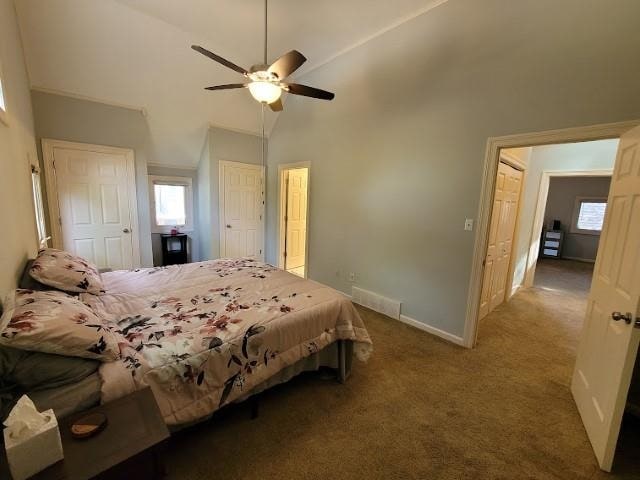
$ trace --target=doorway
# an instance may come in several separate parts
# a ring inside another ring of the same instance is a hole
[[[599,465],[604,470],[610,471],[640,340],[640,282],[633,281],[640,275],[640,240],[637,235],[640,213],[640,127],[633,128],[638,123],[607,125],[529,135],[529,139],[545,139],[543,143],[526,142],[527,135],[519,136],[525,146],[539,152],[530,156],[526,171],[529,182],[525,184],[522,225],[530,227],[530,235],[522,235],[523,256],[515,255],[513,288],[560,281],[562,275],[542,263],[548,259],[559,261],[566,234],[594,235],[594,230],[602,231],[601,246],[596,246],[597,258],[593,274],[587,269],[586,276],[594,279],[588,289],[575,288],[571,296],[561,280],[559,288],[526,288],[513,299],[514,308],[508,303],[482,322],[494,321],[494,335],[519,337],[518,332],[539,330],[546,332],[532,349],[535,355],[549,359],[550,372],[564,370],[562,377],[571,378],[571,384],[563,385],[573,396]],[[553,177],[581,176],[573,163],[576,158],[588,161],[582,168],[593,178],[608,168],[583,153],[585,149],[599,149],[609,152],[611,190],[606,199],[594,194],[576,195],[565,208],[571,209],[571,218],[560,221],[555,213],[544,218]],[[478,235],[482,248],[475,256],[486,255],[491,235],[493,192],[498,190],[493,172],[499,168],[500,140],[490,145],[486,161],[490,162],[495,150],[496,164],[485,171],[485,184],[490,179],[491,197],[484,187],[479,223],[482,227]],[[569,149],[583,152],[561,166],[558,159],[568,160],[557,152]],[[549,166],[541,160],[551,151],[557,153]],[[477,319],[482,300],[476,289],[476,311]],[[555,362],[561,355],[570,360],[561,364]],[[477,320],[467,323],[476,330]],[[586,273],[573,270],[574,277]],[[536,219],[532,223],[526,218],[529,214]],[[568,258],[569,263],[585,259]],[[541,266],[536,276],[535,265]]]
[[[127,149],[47,139],[43,139],[42,144],[46,179],[47,199],[53,247],[65,250],[89,260],[100,268],[131,269],[140,266],[137,208],[134,162],[134,151]]]
[[[310,165],[307,161],[303,163],[279,165],[280,212],[279,217],[279,268],[304,278],[308,276],[308,241]]]
[[[228,161],[219,161],[219,200],[220,240],[220,258],[254,257],[262,260],[264,256],[263,250],[264,226],[263,218],[264,202],[263,182],[264,170],[260,165]]]

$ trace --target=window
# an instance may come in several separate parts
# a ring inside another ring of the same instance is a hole
[[[46,247],[49,239],[46,232],[46,227],[42,194],[40,172],[38,166],[31,165],[31,169],[32,185],[37,231],[39,239],[39,244],[40,248]]]
[[[192,187],[192,179],[188,177],[173,177],[149,176],[152,217],[152,228],[154,233],[167,233],[172,229],[177,227],[182,231],[191,231],[193,226],[193,215],[192,208],[193,204]]]
[[[580,233],[585,234],[600,235],[603,225],[607,202],[607,198],[593,198],[577,197],[576,200],[571,228],[571,233]]]
[[[0,122],[7,124],[6,107],[5,96],[3,88],[2,76],[1,69],[0,70]]]

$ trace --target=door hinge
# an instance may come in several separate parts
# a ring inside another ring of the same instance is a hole
[[[287,253],[286,250],[283,254],[283,258],[284,256],[286,259],[287,255]]]
[[[62,225],[62,221],[61,217],[58,218],[59,224],[60,225]]]
[[[262,249],[260,249],[259,252],[259,254],[262,254]]]

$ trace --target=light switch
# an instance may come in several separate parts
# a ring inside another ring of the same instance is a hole
[[[471,219],[467,218],[466,220],[465,218],[464,230],[467,231],[472,231],[473,229],[473,219]]]

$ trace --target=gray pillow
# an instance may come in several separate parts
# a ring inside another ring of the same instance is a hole
[[[97,371],[100,361],[77,357],[68,357],[59,355],[26,351],[0,345],[0,420],[4,420],[15,403],[22,394],[66,385],[79,382]]]
[[[45,285],[33,279],[29,273],[29,271],[35,259],[29,259],[26,264],[21,277],[18,288],[32,290],[36,291],[55,290],[55,288]]]
[[[77,357],[70,357],[52,354],[22,350],[0,345],[0,391],[6,391],[16,389],[26,392],[57,387],[77,382],[97,371],[101,361]]]

